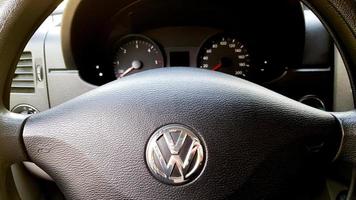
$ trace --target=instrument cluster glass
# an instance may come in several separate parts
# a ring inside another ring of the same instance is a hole
[[[203,41],[201,46],[197,48],[196,54],[196,66],[182,66],[179,67],[197,67],[202,69],[211,70],[228,74],[255,82],[262,83],[272,81],[283,75],[286,70],[280,66],[275,64],[268,59],[261,59],[260,56],[256,56],[256,52],[251,49],[248,43],[235,34],[219,33],[208,38],[207,40]],[[135,35],[129,35],[124,37],[117,42],[114,48],[112,63],[114,76],[118,79],[141,71],[170,66],[177,66],[177,63],[189,63],[190,57],[195,56],[187,52],[179,52],[178,56],[174,56],[178,52],[169,52],[166,54],[161,45],[146,36],[137,34]],[[166,55],[169,55],[170,64],[166,64]]]
[[[201,48],[198,57],[198,67],[203,69],[207,69],[215,71],[219,71],[225,73],[243,78],[248,78],[249,76],[251,66],[250,61],[250,54],[245,44],[235,36],[221,35],[216,35],[206,41]]]
[[[113,62],[115,77],[117,78],[121,78],[130,74],[131,74],[146,70],[163,67],[164,65],[164,55],[157,44],[152,40],[142,35],[130,35],[125,37],[119,41],[115,48],[114,58]]]

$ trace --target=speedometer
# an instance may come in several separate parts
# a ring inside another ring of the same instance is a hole
[[[219,34],[207,40],[202,46],[198,55],[198,67],[211,70],[218,71],[240,77],[247,78],[249,74],[251,66],[250,63],[250,55],[245,44],[236,37],[222,34]]]

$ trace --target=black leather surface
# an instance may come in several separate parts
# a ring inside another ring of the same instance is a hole
[[[356,37],[356,11],[355,13],[356,6],[356,2],[352,0],[328,0],[328,1],[330,5],[331,6],[336,9],[340,16],[344,20],[348,27],[352,30],[355,37]]]
[[[237,195],[241,198],[257,199],[289,194],[286,187],[294,184],[298,188],[304,187],[301,183],[305,174],[312,174],[314,168],[333,158],[335,149],[329,154],[323,151],[314,154],[308,151],[308,146],[323,144],[326,150],[337,138],[337,124],[331,114],[309,107],[251,83],[235,77],[202,69],[178,68],[166,68],[136,74],[104,86],[62,105],[29,118],[24,130],[24,140],[30,157],[53,177],[69,199],[219,199]],[[193,183],[177,187],[162,184],[152,176],[146,166],[144,155],[145,146],[151,134],[160,127],[173,123],[183,124],[197,131],[205,142],[207,151],[206,166],[201,176]]]

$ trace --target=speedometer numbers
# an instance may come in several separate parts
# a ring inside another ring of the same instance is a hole
[[[200,68],[218,71],[240,77],[247,78],[249,74],[251,66],[250,61],[250,55],[244,43],[234,37],[218,35],[210,39],[204,43],[199,53],[198,58],[198,64]]]

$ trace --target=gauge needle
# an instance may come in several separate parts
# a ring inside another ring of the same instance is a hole
[[[119,78],[122,78],[131,72],[131,71],[140,69],[142,66],[142,65],[141,61],[135,60],[132,62],[132,66],[130,67],[121,74],[120,74]]]
[[[214,71],[216,71],[222,67],[222,64],[221,63],[216,65],[211,69]]]

